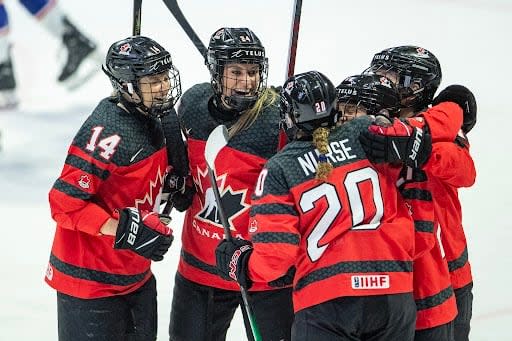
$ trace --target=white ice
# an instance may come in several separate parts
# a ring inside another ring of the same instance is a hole
[[[425,47],[437,55],[443,66],[443,86],[456,83],[464,84],[474,91],[479,104],[479,120],[470,137],[478,174],[475,187],[461,190],[464,218],[474,276],[474,304],[471,340],[512,340],[512,302],[509,289],[512,279],[512,257],[509,251],[512,233],[512,224],[507,212],[512,205],[510,136],[510,116],[512,48],[510,36],[512,32],[512,4],[507,0],[370,0],[350,1],[328,0],[304,0],[295,72],[316,69],[326,74],[337,84],[347,76],[359,73],[368,65],[374,53],[391,46],[414,44]],[[55,292],[42,282],[55,227],[49,213],[47,193],[60,172],[71,138],[99,100],[110,93],[108,79],[100,73],[80,89],[70,94],[55,82],[60,67],[56,58],[61,45],[29,16],[17,1],[6,1],[10,15],[15,67],[22,104],[17,110],[0,113],[2,149],[0,153],[0,340],[57,340]],[[181,0],[181,8],[204,43],[217,28],[224,26],[247,26],[255,31],[266,47],[270,63],[269,84],[280,85],[284,82],[290,28],[292,1]],[[181,73],[184,88],[210,79],[201,57],[160,0],[143,2],[142,34],[152,37],[169,49]],[[112,42],[130,34],[132,2],[125,0],[101,0],[73,1],[61,1],[61,5],[85,32],[93,36],[105,51]],[[153,266],[158,282],[159,312],[159,340],[166,340],[173,279],[177,264],[182,215],[174,212],[174,228],[177,238],[165,260]],[[229,333],[228,340],[245,340],[240,315],[236,316]]]

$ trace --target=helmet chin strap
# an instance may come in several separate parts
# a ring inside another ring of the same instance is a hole
[[[238,96],[234,95],[236,96],[224,96],[223,99],[223,103],[228,106],[228,109],[234,110],[240,113],[252,107],[256,102],[258,98],[258,96]]]

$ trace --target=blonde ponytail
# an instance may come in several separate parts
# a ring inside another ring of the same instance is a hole
[[[328,128],[324,128],[320,127],[313,131],[313,144],[318,150],[320,154],[316,172],[316,179],[324,181],[326,180],[333,167],[327,158],[325,154],[329,153],[328,144],[328,138],[330,131]]]

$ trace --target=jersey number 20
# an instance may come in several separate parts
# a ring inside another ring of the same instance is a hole
[[[348,173],[344,180],[343,185],[348,197],[349,207],[352,217],[352,230],[372,230],[377,229],[384,212],[384,208],[378,175],[376,171],[368,166]],[[314,203],[320,199],[325,198],[328,207],[312,230],[307,239],[307,251],[309,256],[312,261],[317,261],[322,255],[329,244],[325,244],[319,247],[319,242],[329,229],[343,208],[336,190],[335,186],[329,183],[324,183],[304,193],[301,198],[299,204],[303,212],[306,213],[314,208]],[[359,189],[358,184],[364,181],[370,181],[372,186],[373,195],[372,196],[375,207],[375,213],[369,223],[363,223],[365,216],[364,204]]]

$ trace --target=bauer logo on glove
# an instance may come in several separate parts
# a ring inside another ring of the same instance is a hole
[[[162,223],[157,213],[143,210],[139,210],[133,207],[123,208],[119,213],[119,221],[114,244],[114,249],[128,249],[146,258],[157,261],[162,260],[164,255],[170,246],[173,240],[172,231],[170,227]]]

